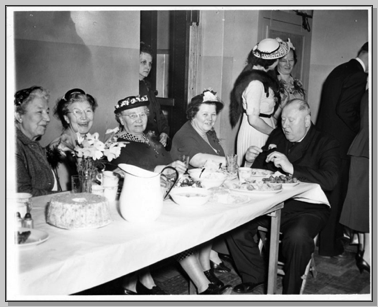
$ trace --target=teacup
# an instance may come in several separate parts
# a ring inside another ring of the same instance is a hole
[[[104,190],[103,195],[104,196],[110,201],[113,201],[117,199],[118,187],[118,183],[117,185],[109,186],[104,186]]]
[[[96,179],[100,181],[103,187],[112,186],[118,185],[119,178],[114,172],[110,171],[105,171],[96,175]]]
[[[16,207],[14,211],[19,212],[21,217],[24,218],[24,217],[26,213],[31,211],[32,207],[31,198],[32,198],[32,194],[28,193],[16,193],[15,196]]]
[[[248,167],[240,167],[238,170],[238,175],[240,183],[244,183],[250,179],[252,174],[252,169]]]
[[[104,187],[100,185],[96,184],[92,184],[92,194],[94,194],[103,196],[104,194]]]

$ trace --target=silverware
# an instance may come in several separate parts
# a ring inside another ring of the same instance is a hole
[[[205,168],[203,168],[200,173],[199,177],[200,179],[203,172],[204,172]]]

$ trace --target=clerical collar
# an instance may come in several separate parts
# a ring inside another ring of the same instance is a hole
[[[366,72],[366,68],[364,63],[360,58],[356,57],[355,60],[356,60],[361,64],[364,71],[365,72]]]
[[[311,128],[311,125],[310,127],[305,134],[300,140],[293,142],[290,143],[299,143],[303,141],[303,139],[304,139]]]

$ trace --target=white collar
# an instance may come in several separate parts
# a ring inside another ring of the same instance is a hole
[[[360,58],[356,57],[355,60],[356,60],[361,64],[364,71],[365,72],[366,72],[366,68],[364,63]]]

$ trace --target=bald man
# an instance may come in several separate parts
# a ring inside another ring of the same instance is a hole
[[[339,174],[339,145],[337,141],[319,132],[312,123],[310,107],[306,101],[299,99],[293,99],[286,104],[282,112],[281,126],[273,130],[263,148],[253,146],[248,149],[246,156],[247,161],[253,162],[252,167],[266,169],[292,175],[302,182],[318,183],[326,194],[334,188],[338,180]],[[285,263],[283,283],[283,294],[299,294],[302,282],[301,278],[315,248],[313,240],[327,222],[330,212],[330,207],[323,204],[313,204],[291,199],[285,201],[281,219],[281,227],[282,237],[281,250]],[[259,226],[269,227],[270,219],[264,215],[230,232],[227,242],[237,269],[242,279],[242,283],[234,287],[234,292],[241,293],[251,293],[256,286],[266,282],[267,270],[259,251],[258,245],[253,239]]]

